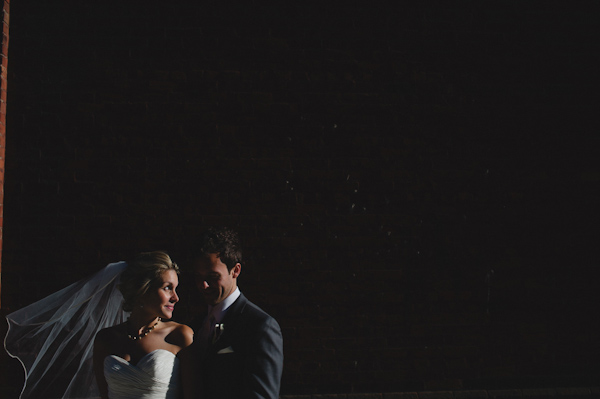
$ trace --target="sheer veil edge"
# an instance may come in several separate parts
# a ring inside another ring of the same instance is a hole
[[[98,272],[19,310],[7,315],[8,328],[4,341],[4,348],[11,357],[19,360],[25,372],[25,382],[19,399],[36,398],[98,398],[99,394],[95,380],[92,361],[94,337],[99,330],[125,321],[128,314],[121,310],[122,296],[117,287],[121,273],[128,265],[124,262],[116,262],[108,265]]]

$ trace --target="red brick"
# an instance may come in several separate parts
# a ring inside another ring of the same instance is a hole
[[[592,396],[592,391],[590,388],[580,387],[575,387],[571,388],[556,388],[554,391],[556,397],[561,398],[586,398]]]
[[[506,399],[519,398],[523,397],[522,391],[517,389],[508,389],[506,390],[489,390],[488,393],[490,399]]]
[[[349,399],[382,399],[382,395],[381,393],[361,394],[358,393],[354,394],[347,394],[346,398]]]
[[[422,391],[424,392],[419,392],[419,399],[453,399],[453,392],[451,391]]]
[[[553,389],[523,389],[522,392],[523,398],[540,399],[550,399],[555,397],[557,392]]]
[[[488,392],[485,390],[463,390],[459,391],[454,391],[454,398],[457,399],[487,399],[488,397]]]
[[[326,395],[318,394],[313,394],[312,397],[312,399],[346,399],[348,395],[344,394],[324,394]]]

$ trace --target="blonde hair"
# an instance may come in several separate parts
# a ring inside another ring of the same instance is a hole
[[[122,306],[123,310],[130,313],[135,307],[140,299],[144,296],[153,285],[159,282],[163,273],[168,270],[173,270],[179,274],[179,268],[175,262],[174,263],[166,252],[158,251],[139,253],[132,262],[128,262],[128,266],[122,274],[118,287],[122,294],[124,299]]]

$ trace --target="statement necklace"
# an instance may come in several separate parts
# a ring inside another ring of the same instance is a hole
[[[141,339],[146,336],[152,331],[154,330],[154,329],[161,320],[160,316],[158,319],[152,326],[144,328],[141,334],[134,335],[128,334],[127,335],[129,339],[136,340]],[[127,322],[128,326],[130,324],[128,318]]]

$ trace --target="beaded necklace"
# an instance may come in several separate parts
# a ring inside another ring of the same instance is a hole
[[[141,334],[134,335],[128,334],[127,335],[129,339],[136,340],[141,339],[146,336],[152,331],[154,330],[157,325],[161,320],[160,316],[158,319],[152,326],[144,328]],[[130,322],[128,318],[127,323],[130,326]]]

